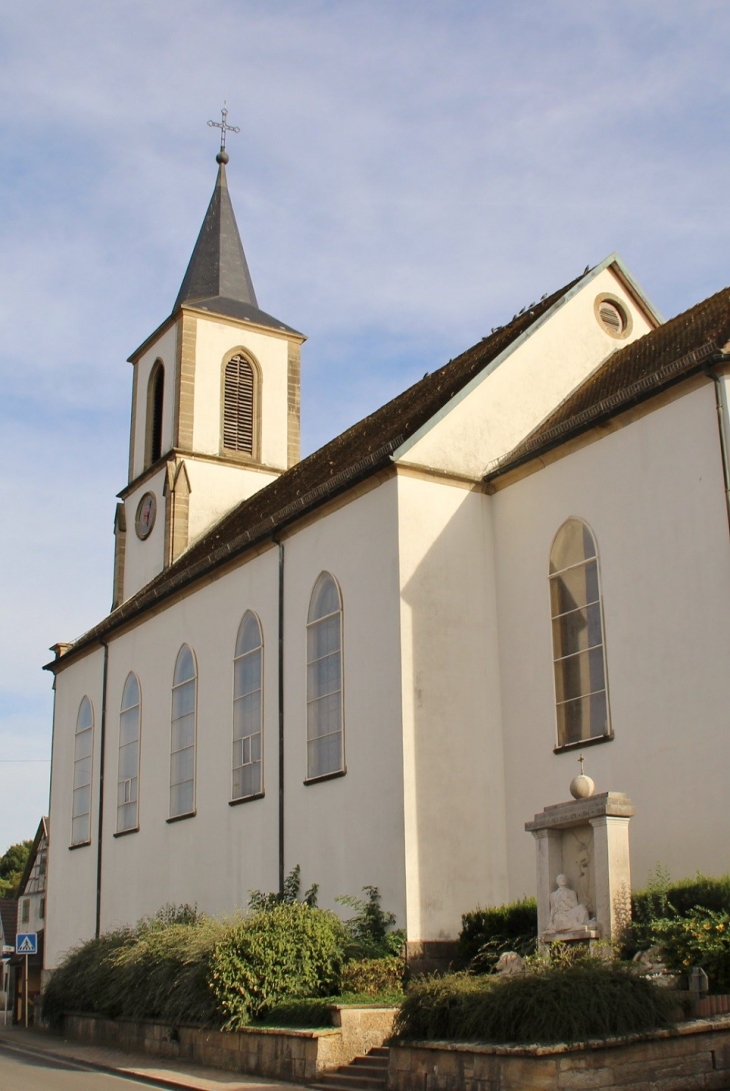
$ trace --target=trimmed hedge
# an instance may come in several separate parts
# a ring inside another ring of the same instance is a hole
[[[537,904],[534,898],[528,898],[498,907],[480,908],[462,915],[462,928],[459,938],[459,957],[474,963],[471,968],[473,972],[489,972],[496,963],[501,953],[506,950],[514,950],[523,956],[534,952],[537,935]]]
[[[372,996],[384,993],[395,993],[402,992],[406,966],[401,958],[392,956],[387,957],[352,960],[344,965],[341,976],[341,988],[343,993]]]
[[[671,1024],[676,1000],[653,983],[632,973],[624,966],[586,959],[564,968],[548,967],[535,972],[509,978],[474,976],[459,974],[428,978],[412,986],[396,1019],[394,1038],[404,1040],[457,1040],[509,1044],[568,1042],[654,1030]]]

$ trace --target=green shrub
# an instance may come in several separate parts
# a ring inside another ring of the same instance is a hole
[[[525,899],[501,906],[483,909],[479,908],[462,916],[462,928],[459,938],[459,956],[471,963],[472,972],[481,973],[490,972],[504,951],[513,950],[524,956],[534,952],[537,935],[537,907],[535,899]]]
[[[217,945],[212,957],[210,982],[217,1007],[229,1029],[247,1025],[252,1018],[263,1016],[272,1005],[286,998],[327,996],[338,992],[346,935],[342,922],[333,913],[296,902],[262,910],[236,924]]]
[[[383,910],[381,906],[381,895],[378,887],[369,885],[362,888],[367,898],[361,898],[351,895],[341,895],[336,898],[336,902],[356,910],[355,915],[344,922],[349,938],[346,953],[349,960],[376,959],[391,956],[401,956],[406,939],[404,931],[392,929],[396,922],[395,913]]]
[[[402,1005],[396,1020],[394,1037],[401,1039],[438,1039],[503,1043],[545,1043],[582,1040],[646,1031],[669,1025],[673,1017],[674,999],[663,990],[623,966],[587,959],[566,967],[550,967],[515,977],[476,977],[462,974],[428,978],[412,986]]]
[[[709,979],[711,992],[730,993],[730,912],[698,908],[689,911],[685,916],[653,921],[653,936],[656,943],[662,947],[668,968],[680,973],[687,974],[692,966],[699,965],[706,971]]]
[[[284,880],[282,892],[263,892],[259,890],[249,890],[249,909],[255,911],[272,908],[281,904],[294,904],[300,900],[312,908],[317,907],[317,900],[319,884],[313,884],[300,899],[301,879],[301,868],[297,863]]]
[[[183,1022],[214,1023],[218,1021],[213,996],[208,986],[209,964],[214,947],[225,931],[226,925],[212,918],[200,916],[188,906],[176,907],[165,906],[155,917],[142,920],[136,926],[107,933],[82,945],[71,952],[51,977],[43,998],[43,1015],[54,1025],[59,1025],[64,1011],[96,1012],[110,1018],[159,1018],[177,1025]]]
[[[406,968],[403,960],[395,955],[381,958],[352,960],[346,963],[341,973],[341,988],[343,993],[348,993],[374,996],[383,993],[401,992]]]

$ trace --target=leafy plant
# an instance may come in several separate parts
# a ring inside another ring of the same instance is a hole
[[[367,898],[362,898],[352,895],[337,896],[336,901],[355,910],[355,915],[344,922],[349,938],[346,954],[349,959],[376,959],[384,957],[401,955],[405,940],[405,931],[392,929],[397,920],[394,913],[383,910],[381,904],[381,895],[378,887],[369,885],[362,888]]]
[[[537,934],[537,907],[535,899],[525,899],[497,907],[479,908],[462,916],[462,928],[459,938],[459,956],[471,963],[470,970],[478,974],[491,972],[503,951],[512,950],[523,956],[531,954],[535,949]]]
[[[32,839],[11,845],[0,858],[0,898],[16,897],[18,891],[18,886],[23,875],[33,843]]]
[[[301,886],[301,869],[298,863],[285,878],[282,892],[263,892],[259,890],[249,890],[249,909],[256,911],[271,909],[282,904],[290,905],[298,902]],[[316,908],[319,884],[314,883],[304,894],[301,901],[312,908]]]
[[[668,969],[687,974],[692,966],[698,965],[705,969],[713,992],[730,992],[730,912],[699,908],[690,909],[687,915],[653,921],[653,935],[663,950]]]
[[[263,909],[236,924],[217,945],[212,955],[210,984],[219,1011],[229,1030],[247,1025],[252,1018],[264,1015],[271,1006],[286,998],[326,996],[337,992],[347,936],[342,924],[335,914],[296,901]]]
[[[508,1043],[575,1041],[651,1030],[669,1025],[672,1021],[675,1002],[672,997],[649,981],[634,974],[626,967],[593,959],[586,959],[564,967],[549,966],[520,976],[504,978],[459,974],[424,979],[411,987],[396,1018],[395,1037],[402,1039],[438,1039]]]
[[[352,960],[347,962],[343,968],[341,978],[341,990],[346,993],[374,996],[384,993],[402,993],[406,966],[402,958],[393,955],[384,957]]]

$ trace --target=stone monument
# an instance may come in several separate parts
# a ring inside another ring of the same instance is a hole
[[[583,771],[583,754],[579,758],[581,772],[570,784],[573,801],[548,806],[524,827],[536,840],[537,867],[538,938],[541,944],[557,941],[570,942],[588,942],[601,939],[609,941],[616,935],[617,929],[630,915],[630,865],[628,827],[635,810],[626,794],[613,792],[595,794],[595,783]]]

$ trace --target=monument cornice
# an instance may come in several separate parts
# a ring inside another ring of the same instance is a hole
[[[545,829],[565,829],[584,824],[592,819],[606,816],[611,817],[630,818],[635,814],[635,810],[628,796],[623,793],[613,792],[605,792],[588,798],[573,800],[547,807],[541,812],[535,815],[532,821],[525,823],[525,831],[534,832]]]

